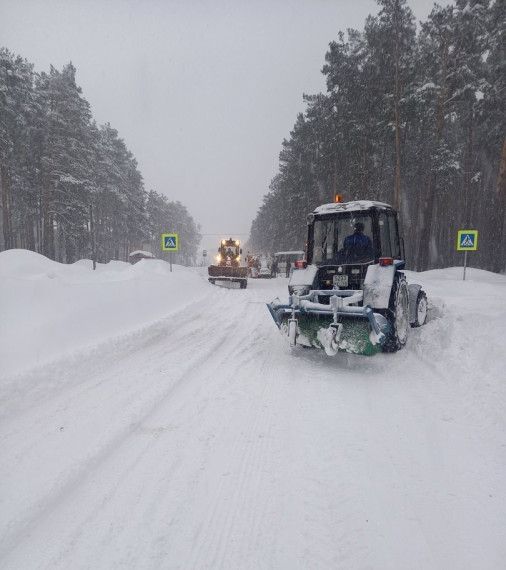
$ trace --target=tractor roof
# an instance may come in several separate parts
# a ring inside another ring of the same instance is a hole
[[[222,239],[221,241],[221,245],[228,246],[239,246],[241,241],[230,238],[228,239]]]
[[[391,206],[385,203],[375,201],[361,200],[356,201],[324,204],[316,208],[313,213],[317,215],[336,213],[359,211],[365,211],[375,209],[379,209],[392,210]]]

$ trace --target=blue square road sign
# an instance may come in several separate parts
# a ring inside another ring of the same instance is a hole
[[[162,234],[162,251],[179,251],[179,241],[178,234]]]
[[[457,250],[462,251],[473,250],[471,251],[477,250],[478,234],[478,230],[459,230],[457,238]]]

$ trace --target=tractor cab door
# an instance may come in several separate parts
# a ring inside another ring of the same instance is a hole
[[[389,257],[400,260],[403,259],[403,254],[399,234],[397,217],[395,211],[381,211],[378,215],[378,226],[380,250],[380,257]]]

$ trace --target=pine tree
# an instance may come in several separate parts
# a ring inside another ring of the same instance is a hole
[[[506,271],[506,97],[506,8],[505,2],[493,2],[485,14],[485,43],[483,56],[485,76],[483,83],[482,95],[476,105],[476,142],[480,173],[479,183],[489,190],[484,201],[486,208],[483,224],[488,230],[485,242],[486,249],[480,246],[480,254],[483,264],[489,263],[492,270],[499,272]]]
[[[393,198],[392,202],[394,209],[400,210],[402,185],[401,179],[403,148],[405,142],[403,138],[403,102],[408,86],[412,79],[413,69],[411,62],[415,41],[415,34],[414,17],[405,0],[377,0],[382,8],[378,18],[383,38],[381,52],[386,58],[383,75],[391,82],[390,86],[385,86],[385,108],[393,115],[393,128],[395,136],[395,168]]]
[[[37,111],[34,98],[33,81],[34,75],[33,66],[19,56],[15,56],[2,47],[0,53],[0,182],[2,197],[2,221],[4,248],[23,247],[34,248],[35,243],[34,228],[34,219],[36,206],[35,183],[35,170],[31,152],[34,142],[34,117]]]
[[[81,90],[75,83],[75,68],[69,63],[61,72],[52,67],[49,74],[42,73],[37,81],[37,94],[40,99],[44,112],[40,127],[40,133],[42,144],[41,161],[43,176],[43,189],[42,208],[43,228],[42,253],[50,258],[62,261],[75,261],[83,250],[88,240],[87,217],[92,187],[94,150],[92,144],[91,115],[89,104],[81,95]]]

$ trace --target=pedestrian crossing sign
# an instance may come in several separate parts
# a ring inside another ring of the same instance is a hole
[[[463,251],[472,250],[477,250],[478,232],[477,230],[459,230],[457,240],[457,250]]]
[[[162,251],[179,251],[179,243],[178,234],[162,234]]]

